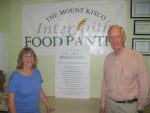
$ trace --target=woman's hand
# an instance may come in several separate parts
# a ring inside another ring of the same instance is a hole
[[[55,109],[48,104],[46,106],[47,113],[50,113],[54,111]]]

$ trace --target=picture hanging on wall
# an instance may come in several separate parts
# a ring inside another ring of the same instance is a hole
[[[132,49],[133,49],[141,53],[146,56],[150,56],[150,38],[133,38],[132,41]]]
[[[150,35],[150,20],[134,20],[134,35]]]
[[[149,18],[150,16],[150,0],[131,0],[131,16],[130,14],[131,18]]]

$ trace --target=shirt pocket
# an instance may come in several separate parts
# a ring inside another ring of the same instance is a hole
[[[135,67],[133,67],[129,66],[128,68],[124,68],[122,74],[122,79],[124,83],[128,85],[133,83],[133,82],[137,80],[137,73]]]

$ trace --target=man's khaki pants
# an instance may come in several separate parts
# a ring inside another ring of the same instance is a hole
[[[137,102],[129,103],[118,103],[108,98],[106,101],[106,113],[137,113]]]

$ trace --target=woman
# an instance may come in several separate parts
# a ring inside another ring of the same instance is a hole
[[[48,100],[45,94],[41,85],[43,81],[41,77],[40,71],[37,68],[37,57],[34,51],[29,47],[24,47],[20,52],[18,57],[16,69],[11,75],[8,86],[8,101],[9,109],[10,113],[40,113],[39,106],[40,98],[45,105],[45,106],[48,112],[49,113],[51,113],[54,109],[49,106]]]

